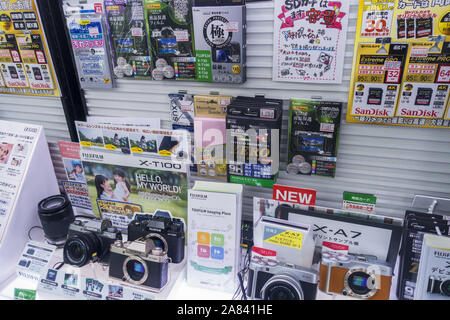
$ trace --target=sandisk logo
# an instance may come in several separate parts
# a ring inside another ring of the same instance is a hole
[[[401,115],[404,116],[424,117],[438,117],[436,111],[432,110],[433,111],[423,110],[415,110],[401,109]]]
[[[355,111],[356,114],[366,115],[383,116],[389,116],[387,110],[380,110],[372,108],[370,109],[364,109],[356,108]]]

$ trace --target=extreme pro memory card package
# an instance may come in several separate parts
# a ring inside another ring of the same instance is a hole
[[[397,297],[401,300],[413,300],[415,290],[424,235],[425,233],[437,234],[448,235],[450,222],[449,217],[436,214],[432,214],[421,212],[417,212],[414,210],[406,210],[405,219],[403,226],[402,242],[399,254],[399,264],[397,286]]]
[[[152,66],[152,80],[195,80],[195,67],[194,36],[192,22],[192,0],[173,0],[169,1],[157,0],[144,0],[144,6],[151,54]]]
[[[426,41],[422,42],[416,41],[412,41],[410,45],[408,57],[403,78],[403,83],[396,112],[396,116],[420,118],[424,119],[429,118],[439,119],[443,117],[447,105],[449,100],[450,90],[450,42],[444,42]]]
[[[244,184],[248,185],[272,188],[277,179],[279,170],[279,151],[282,121],[282,111],[283,101],[276,99],[267,99],[263,97],[242,97],[238,96],[227,107],[226,125],[227,133],[227,170],[228,182]]]
[[[151,79],[151,64],[150,57],[143,4],[143,0],[104,0],[105,9],[107,16],[111,45],[111,50],[114,69],[114,74],[119,78],[127,77],[128,78],[136,78]]]
[[[358,49],[356,67],[355,80],[350,92],[349,108],[353,116],[366,117],[392,117],[394,116],[399,94],[402,77],[405,67],[406,55],[408,51],[408,44],[404,43],[385,43],[360,43]]]
[[[195,36],[196,64],[197,81],[221,83],[242,83],[246,81],[246,10],[245,0],[194,0],[193,12]]]
[[[309,100],[291,99],[290,104],[289,129],[288,162],[286,170],[289,174],[315,175],[320,176],[334,177],[336,168],[337,156],[337,148],[342,108],[342,102],[332,102]]]

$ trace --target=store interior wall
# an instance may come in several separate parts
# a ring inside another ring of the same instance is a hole
[[[339,144],[336,177],[332,178],[288,175],[285,170],[287,150],[288,102],[289,98],[315,98],[346,102],[348,98],[358,7],[358,0],[351,0],[350,15],[342,84],[289,83],[272,81],[273,1],[247,3],[247,82],[242,85],[220,84],[210,84],[188,81],[169,81],[117,80],[117,88],[111,90],[87,90],[85,95],[89,116],[141,117],[161,117],[163,128],[170,128],[168,94],[184,90],[194,94],[214,91],[235,96],[262,94],[269,98],[285,99],[283,123],[281,154],[282,165],[278,184],[317,189],[317,205],[339,208],[342,202],[342,192],[347,191],[370,193],[377,195],[376,212],[381,215],[402,216],[416,193],[441,197],[450,197],[450,130],[353,124],[346,123],[344,106]],[[58,179],[64,179],[64,170],[57,146],[57,140],[71,140],[60,99],[2,94],[0,98],[0,119],[40,124],[44,127]],[[252,187],[245,187],[244,215],[250,217],[252,209],[252,196],[272,197],[272,189]]]

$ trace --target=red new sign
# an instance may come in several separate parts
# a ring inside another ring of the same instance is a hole
[[[273,185],[273,199],[279,201],[287,202],[305,205],[315,205],[316,195],[316,191],[311,189],[305,189],[301,188],[284,186],[280,185]]]

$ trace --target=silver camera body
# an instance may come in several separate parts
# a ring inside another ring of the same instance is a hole
[[[315,300],[317,291],[318,281],[318,273],[314,270],[298,266],[292,264],[279,262],[275,260],[263,261],[265,260],[252,259],[250,264],[247,288],[247,296],[252,299],[271,300]]]
[[[161,235],[153,233],[133,241],[121,242],[123,241],[117,241],[112,245],[110,250],[111,254],[110,258],[109,277],[120,280],[133,285],[143,286],[156,291],[162,290],[168,281],[168,264],[170,260],[167,254],[167,242]],[[158,243],[163,245],[161,247]]]

